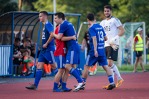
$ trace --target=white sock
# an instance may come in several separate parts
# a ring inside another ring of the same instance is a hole
[[[114,64],[112,65],[114,73],[116,74],[117,80],[121,80],[122,78],[118,69],[116,65]]]
[[[110,68],[112,72],[113,82],[114,80],[114,73],[113,68]]]

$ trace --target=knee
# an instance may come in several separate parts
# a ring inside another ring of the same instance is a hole
[[[114,64],[111,62],[109,62],[108,65],[110,67]]]

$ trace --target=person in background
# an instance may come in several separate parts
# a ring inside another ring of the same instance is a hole
[[[88,31],[85,32],[84,37],[83,39],[81,48],[82,50],[85,50],[85,47],[87,47],[87,56],[90,49],[89,34]],[[95,75],[97,73],[97,64],[94,65],[95,65],[89,68],[89,75]],[[85,55],[86,56],[86,55]],[[86,58],[86,57],[85,58]]]
[[[133,71],[134,73],[138,71],[136,70],[137,68],[139,62],[142,69],[143,73],[144,72],[146,71],[143,65],[142,55],[143,51],[143,47],[144,49],[143,44],[143,37],[142,39],[143,30],[140,26],[137,30],[137,32],[138,32],[134,38],[134,48],[133,46],[134,50],[135,54],[136,54],[136,58],[134,66],[134,70]]]

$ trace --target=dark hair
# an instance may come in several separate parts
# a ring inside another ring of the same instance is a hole
[[[90,13],[87,15],[87,19],[91,21],[94,21],[95,17],[94,19],[94,14]]]
[[[111,10],[112,10],[112,7],[110,5],[106,5],[103,7]]]
[[[58,18],[62,18],[62,20],[65,20],[65,16],[64,13],[60,12],[58,12],[54,14],[56,15],[54,16],[58,16]]]
[[[15,42],[20,42],[20,38],[15,38]]]
[[[27,37],[22,40],[23,44],[25,42],[32,42],[28,39],[30,38],[27,38]]]
[[[48,16],[48,12],[46,11],[41,11],[40,13],[44,14],[44,15]]]

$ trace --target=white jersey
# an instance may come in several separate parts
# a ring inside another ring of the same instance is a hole
[[[105,41],[105,47],[108,46],[110,46],[110,44],[109,44],[111,39],[115,37],[117,35],[118,35],[119,30],[118,29],[119,26],[122,26],[122,24],[118,18],[112,17],[108,20],[106,19],[101,21],[100,25],[103,27],[105,32],[108,39],[109,40]],[[119,45],[119,42],[117,42],[117,45]]]

